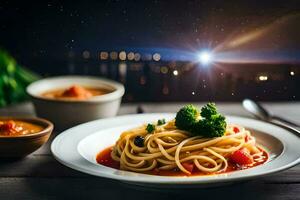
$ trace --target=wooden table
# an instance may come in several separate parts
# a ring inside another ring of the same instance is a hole
[[[150,189],[140,188],[134,188],[118,182],[102,178],[95,177],[78,172],[68,168],[62,165],[53,158],[49,149],[51,142],[57,133],[56,131],[46,145],[27,157],[21,160],[0,160],[0,200],[21,199],[106,199],[140,199],[144,200],[149,199],[153,200],[158,199],[221,199],[296,199],[300,199],[300,165],[294,167],[286,171],[247,182],[217,188],[197,189],[189,189],[172,191],[166,190],[155,191]],[[290,119],[299,122],[300,120],[300,103],[265,103],[265,107],[277,114],[281,114]],[[4,109],[0,109],[0,115],[21,116],[29,116],[34,115],[33,107],[30,103],[26,103]],[[140,104],[145,112],[175,112],[182,104]],[[238,103],[219,103],[218,106],[221,112],[228,114],[251,117]],[[124,104],[121,108],[119,114],[123,114],[136,113],[138,104]]]

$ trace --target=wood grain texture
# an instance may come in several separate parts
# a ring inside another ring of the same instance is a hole
[[[119,183],[109,180],[98,178],[89,177],[89,178],[72,178],[67,179],[63,178],[0,178],[0,199],[20,199],[24,200],[29,199],[95,199],[141,199],[145,200],[162,199],[207,199],[211,200],[216,199],[229,199],[233,200],[237,199],[241,200],[248,199],[262,200],[269,199],[275,200],[290,199],[299,199],[300,184],[267,184],[256,181],[225,186],[217,188],[174,190],[153,189],[149,188],[147,189],[143,188],[133,187],[131,185]]]
[[[163,189],[157,190],[134,187],[128,184],[91,176],[68,168],[57,162],[52,156],[50,152],[50,143],[58,132],[54,132],[48,142],[38,150],[24,159],[14,160],[0,159],[0,200],[5,199],[132,199],[154,200],[163,199],[187,199],[192,198],[213,200],[211,199],[256,199],[254,200],[267,199],[277,200],[286,199],[300,199],[300,165],[294,167],[285,171],[249,182],[242,183],[216,188],[175,190],[173,191]],[[271,110],[276,114],[284,113],[288,113],[287,118],[300,122],[300,103],[265,103],[265,107]],[[4,109],[0,109],[0,115],[21,116],[31,116],[34,114],[32,105],[28,103],[23,104]],[[185,103],[179,104],[173,103],[171,104],[141,104],[143,108],[146,112],[174,112]],[[250,115],[242,108],[240,104],[232,103],[223,103],[218,105],[219,109],[226,114],[245,116],[250,117]],[[119,114],[129,114],[136,113],[137,104],[126,104],[121,107]]]
[[[72,178],[89,177],[89,175],[76,171],[66,167],[55,160],[52,156],[48,155],[32,155],[28,157],[21,160],[1,160],[0,165],[0,177],[54,177],[52,178],[61,177],[68,177]],[[295,183],[300,183],[300,165],[296,166],[283,172],[278,173],[275,175],[270,175],[259,179],[260,181],[268,183],[282,183],[286,184]]]

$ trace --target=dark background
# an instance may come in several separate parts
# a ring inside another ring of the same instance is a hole
[[[291,101],[300,100],[300,92],[296,86],[300,86],[300,5],[299,1],[218,1],[214,0],[204,1],[181,1],[177,0],[169,1],[115,1],[24,1],[20,2],[6,1],[0,1],[0,46],[8,51],[23,65],[44,76],[49,76],[69,74],[91,75],[111,78],[124,83],[126,87],[125,101],[205,101],[209,100],[230,101],[238,101],[246,97],[258,100],[272,101],[285,100]],[[105,59],[101,59],[100,52],[109,53],[113,51],[121,51],[138,53],[142,56],[140,60]],[[202,65],[197,59],[197,55],[203,49],[210,50],[215,53],[216,61],[206,66]],[[152,58],[155,53],[160,54],[161,58],[158,62]]]

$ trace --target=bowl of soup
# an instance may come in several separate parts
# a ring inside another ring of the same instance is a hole
[[[125,90],[123,85],[117,82],[103,78],[87,76],[61,76],[57,77],[46,78],[35,82],[27,86],[27,92],[32,98],[36,113],[40,117],[48,119],[54,123],[56,128],[61,129],[65,129],[81,123],[101,118],[112,117],[116,115],[119,109],[122,97],[124,94]]]
[[[0,157],[23,157],[35,151],[43,145],[48,140],[53,129],[53,124],[47,120],[39,118],[27,118],[5,117],[0,117]]]

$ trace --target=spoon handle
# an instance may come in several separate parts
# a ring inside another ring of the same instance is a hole
[[[281,127],[291,132],[295,135],[299,137],[300,137],[300,131],[293,127],[289,125],[277,122],[278,121],[267,121],[270,123]]]
[[[300,127],[300,125],[285,119],[278,116],[272,116],[273,119],[281,122],[284,123],[291,125],[291,126]]]

